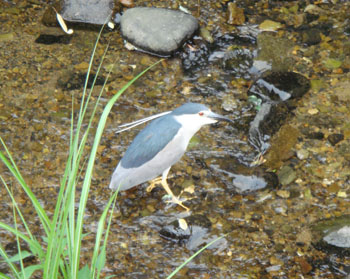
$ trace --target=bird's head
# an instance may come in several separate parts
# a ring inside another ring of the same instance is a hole
[[[207,124],[212,124],[221,121],[234,122],[228,118],[213,112],[207,107],[204,105],[196,103],[186,103],[173,111],[171,114],[183,127],[189,127],[189,128],[193,127],[193,129],[198,129]]]

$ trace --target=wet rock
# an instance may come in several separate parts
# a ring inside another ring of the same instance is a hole
[[[273,173],[267,173],[263,174],[258,172],[256,174],[250,175],[237,174],[232,181],[232,185],[237,193],[244,194],[248,193],[253,192],[267,188],[276,188],[279,184],[277,176]]]
[[[321,33],[319,29],[313,28],[309,28],[311,29],[306,30],[301,33],[302,38],[302,42],[309,46],[311,45],[315,45],[320,43],[321,41]]]
[[[268,73],[254,82],[248,92],[250,99],[253,97],[259,99],[261,104],[258,108],[258,111],[254,119],[250,124],[249,135],[249,141],[256,149],[263,153],[269,148],[269,139],[282,125],[292,109],[294,109],[294,100],[296,100],[303,96],[310,88],[310,83],[308,79],[301,75],[293,72],[278,72],[276,73]]]
[[[321,140],[324,138],[324,133],[322,132],[317,131],[319,132],[317,132],[309,131],[305,131],[303,132],[308,139],[312,139]]]
[[[237,25],[242,25],[245,21],[244,11],[243,9],[238,7],[236,3],[230,2],[228,3],[227,16],[228,20],[227,22],[228,24]]]
[[[202,38],[207,42],[212,44],[213,42],[214,44],[214,39],[211,34],[208,30],[209,29],[207,29],[203,27],[200,28],[200,33],[199,33]]]
[[[198,68],[201,67],[205,67],[208,63],[209,49],[207,45],[204,40],[196,37],[188,42],[191,44],[191,47],[187,47],[183,49],[179,55],[182,61],[182,66],[185,71],[194,71]]]
[[[312,226],[313,240],[313,245],[318,249],[330,254],[335,253],[341,256],[350,256],[350,215],[346,215],[344,216],[338,217],[330,219],[318,221],[317,223]]]
[[[296,178],[296,173],[293,168],[292,168],[289,166],[284,166],[279,170],[277,174],[281,185],[287,185],[294,181]]]
[[[329,58],[323,61],[324,66],[328,69],[332,69],[331,70],[339,68],[342,64],[342,61],[341,61],[337,59]]]
[[[221,106],[225,111],[229,112],[233,112],[237,107],[238,106],[237,101],[234,97],[229,95],[225,95],[222,100],[222,102]]]
[[[170,224],[163,227],[159,232],[160,236],[168,240],[181,244],[185,244],[188,249],[194,249],[198,247],[207,241],[208,236],[211,226],[211,222],[206,216],[202,215],[191,215],[185,219],[188,226],[186,229],[180,227],[179,220],[174,221]]]
[[[263,100],[285,101],[294,98],[299,98],[303,96],[310,88],[310,84],[309,80],[305,77],[297,73],[291,72],[270,72],[272,73],[267,73],[262,77],[255,81],[249,90],[247,95],[255,95]]]
[[[233,33],[223,35],[217,38],[216,39],[216,44],[218,48],[227,48],[227,46],[232,45],[241,46],[245,46],[247,47],[252,46],[256,47],[258,31],[249,29],[244,29],[244,27],[241,27],[237,28],[241,30],[239,34]]]
[[[276,31],[282,27],[282,25],[281,23],[270,20],[266,20],[259,25],[259,29],[265,31]]]
[[[15,33],[11,32],[13,33],[4,33],[0,34],[0,42],[8,41],[12,41],[15,37]]]
[[[78,73],[66,72],[65,74],[58,79],[57,84],[60,88],[62,88],[66,90],[72,90],[79,89],[83,88],[85,84],[86,74],[87,73]],[[88,81],[87,88],[91,88],[92,85],[95,78],[95,74],[90,74],[89,77]],[[104,77],[98,76],[96,80],[95,85],[103,85],[105,81]]]
[[[271,102],[264,102],[261,106],[253,121],[250,123],[249,134],[249,142],[258,150],[263,153],[270,147],[269,141],[272,135],[276,133],[280,128],[284,122],[289,112],[287,107],[284,103],[279,104]]]
[[[340,156],[342,156],[348,161],[350,161],[350,147],[349,142],[344,142],[339,145],[339,152]]]
[[[344,226],[337,230],[331,232],[324,237],[323,240],[329,244],[335,246],[343,248],[350,248],[350,223],[348,226]]]
[[[334,94],[339,101],[344,102],[350,102],[350,83],[349,81],[345,81],[338,84],[334,90]],[[349,54],[350,56],[350,53]]]
[[[299,263],[302,274],[307,275],[305,274],[309,274],[312,271],[313,267],[305,258],[297,258],[296,262],[298,262]]]
[[[283,125],[276,135],[272,139],[270,148],[268,152],[265,157],[266,161],[264,165],[268,166],[270,168],[275,169],[281,167],[284,161],[288,159],[294,155],[292,149],[296,143],[299,135],[299,131],[295,128],[289,125]]]
[[[139,7],[135,8],[129,9],[123,14],[121,21],[121,31],[124,38],[141,50],[162,56],[168,56],[181,47],[184,42],[193,36],[194,32],[198,29],[199,25],[197,19],[190,15],[182,12],[168,9],[158,8]]]
[[[112,15],[114,6],[114,0],[64,0],[61,8],[60,13],[66,21],[86,23],[102,25],[109,21]]]
[[[134,1],[132,0],[120,0],[120,3],[124,6],[130,8],[134,6]]]
[[[302,150],[298,150],[296,154],[298,159],[300,160],[304,160],[308,158],[309,156],[309,151],[305,149],[300,149]]]
[[[287,204],[282,200],[278,199],[271,203],[271,207],[274,211],[277,214],[286,215],[288,210],[288,208]],[[288,227],[285,228],[288,230]]]
[[[256,60],[260,61],[264,61],[271,65],[271,70],[276,72],[279,71],[288,71],[293,68],[295,63],[293,57],[292,51],[294,47],[294,42],[290,40],[285,38],[281,38],[271,32],[263,32],[258,35],[258,41],[257,39],[258,47],[259,51]]]
[[[58,35],[44,34],[40,34],[38,38],[35,41],[35,43],[43,44],[47,45],[56,44],[69,44],[71,40],[72,37],[67,35]]]
[[[237,46],[231,46],[225,53],[223,59],[223,68],[226,72],[231,73],[234,77],[238,78],[242,77],[243,78],[249,79],[250,75],[249,71],[253,64],[254,54],[248,49]]]
[[[331,31],[333,28],[333,24],[330,22],[318,22],[320,23],[316,25],[311,23],[312,24],[304,24],[298,27],[296,31],[300,34],[301,38],[301,42],[309,46],[320,44],[322,40],[322,36],[328,36]],[[313,16],[309,17],[311,16],[308,13],[306,18],[309,22],[312,21],[312,22],[317,20],[318,19]]]
[[[260,168],[255,168],[247,167],[237,163],[232,163],[227,164],[227,159],[222,159],[216,158],[216,163],[220,165],[220,169],[212,166],[216,171],[221,172],[226,175],[228,175],[228,179],[224,179],[228,182],[225,182],[227,188],[230,192],[243,194],[247,194],[263,189],[274,189],[279,187],[279,183],[278,178],[276,174],[272,172],[268,172]]]
[[[278,196],[282,198],[286,199],[290,198],[291,193],[289,191],[285,190],[279,190],[276,192],[277,196]],[[281,183],[283,186],[282,180]]]
[[[328,139],[328,140],[333,146],[336,145],[336,144],[344,139],[344,135],[343,134],[335,133],[330,135],[329,135],[327,139]]]
[[[317,15],[326,13],[325,12],[323,9],[313,4],[310,4],[306,6],[304,10],[305,14],[306,13]]]
[[[311,244],[312,240],[312,234],[310,230],[308,229],[304,229],[304,230],[297,234],[296,243],[296,244],[302,246],[300,245],[305,245],[309,246]]]

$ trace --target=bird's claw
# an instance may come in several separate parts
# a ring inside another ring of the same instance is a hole
[[[148,192],[148,193],[152,191],[156,186],[156,184],[161,184],[162,179],[161,178],[157,178],[151,181],[149,186],[146,188],[146,192]]]
[[[186,210],[187,211],[191,210],[190,209],[184,205],[182,201],[177,197],[176,196],[172,196],[171,198],[172,199],[165,202],[170,203],[174,203],[180,206]]]

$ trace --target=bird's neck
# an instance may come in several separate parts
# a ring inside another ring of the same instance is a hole
[[[176,115],[178,116],[174,116],[174,119],[181,124],[182,134],[187,137],[189,141],[195,133],[203,126],[203,123],[201,123],[192,116],[194,115]]]

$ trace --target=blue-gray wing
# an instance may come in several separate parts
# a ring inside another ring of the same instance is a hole
[[[162,117],[154,120],[143,129],[139,133],[128,148],[123,157],[121,161],[122,168],[135,168],[140,166],[149,161],[156,156],[156,154],[160,151],[174,138],[181,126],[171,115],[166,115]]]

